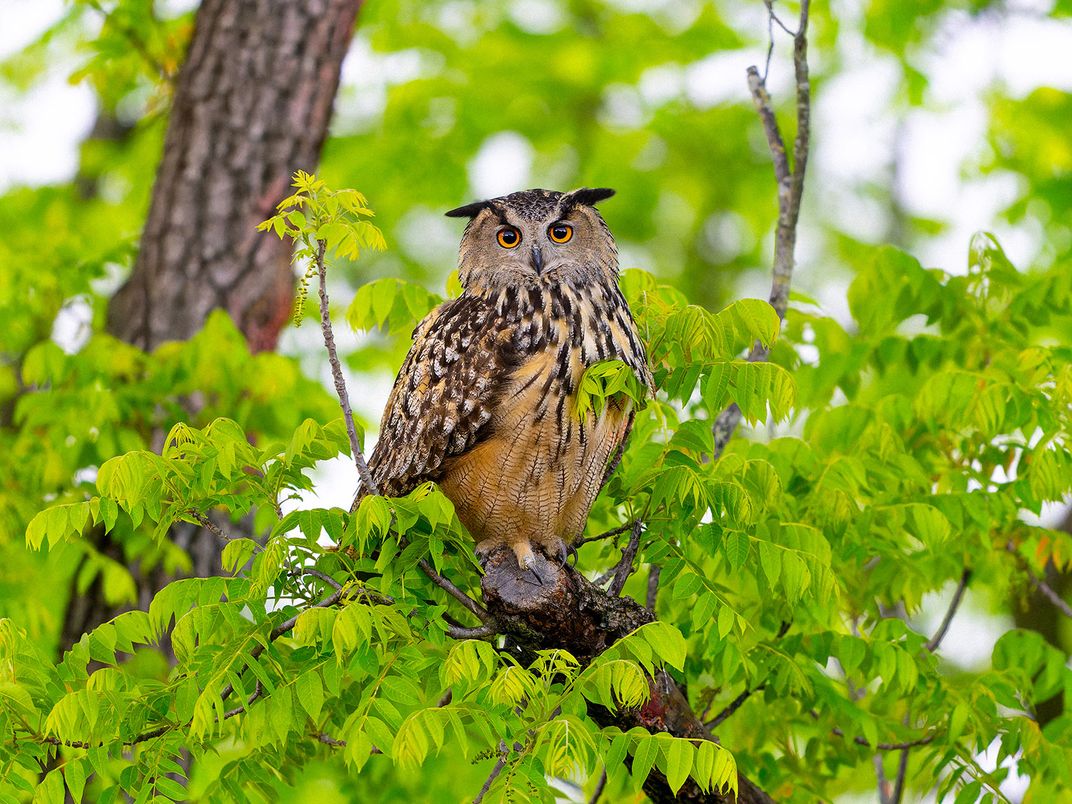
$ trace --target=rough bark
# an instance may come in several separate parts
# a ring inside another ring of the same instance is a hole
[[[163,152],[134,270],[108,307],[108,330],[115,336],[148,351],[165,341],[187,339],[201,329],[211,311],[221,307],[230,314],[255,351],[272,350],[292,308],[294,280],[290,262],[290,244],[256,233],[255,225],[269,216],[286,193],[294,170],[314,171],[327,131],[342,64],[352,35],[360,0],[204,0],[199,8],[189,51],[177,78]],[[61,638],[61,649],[70,646],[87,631],[122,611],[105,603],[98,579],[84,591],[73,588]],[[191,555],[194,575],[218,574],[220,546],[210,532],[184,523],[173,528],[171,538]],[[145,607],[158,589],[174,578],[159,569],[138,574],[139,605]],[[121,547],[100,536],[97,548],[123,562]]]
[[[655,618],[650,611],[630,598],[612,596],[587,580],[568,565],[561,565],[536,552],[532,570],[521,572],[511,551],[503,548],[487,557],[482,585],[483,600],[500,631],[509,635],[524,650],[564,648],[584,664],[589,662],[621,638]],[[692,710],[673,678],[662,671],[649,681],[651,697],[644,707],[613,712],[594,706],[590,711],[595,720],[605,726],[616,725],[624,731],[638,725],[654,733],[664,731],[679,737],[715,739]],[[674,797],[664,778],[654,769],[643,789],[654,802],[679,801],[733,804],[733,795],[705,794],[690,780]],[[740,774],[738,804],[769,804],[773,799]]]
[[[114,335],[147,350],[166,340],[186,339],[198,331],[213,308],[226,308],[257,351],[271,349],[290,312],[293,290],[289,243],[257,234],[255,225],[270,215],[287,190],[291,174],[298,169],[314,171],[327,130],[342,62],[352,35],[359,0],[204,0],[197,14],[196,27],[186,60],[179,74],[161,161],[138,258],[131,278],[109,305],[109,328]]]

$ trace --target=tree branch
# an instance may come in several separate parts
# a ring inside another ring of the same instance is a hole
[[[504,741],[500,741],[499,746],[499,758],[480,790],[478,794],[474,799],[473,804],[479,804],[487,793],[494,781],[504,768],[509,752]]]
[[[649,573],[646,600],[646,607],[651,613],[655,613],[658,592],[661,574],[661,566],[656,564],[651,566]]]
[[[900,745],[893,744],[893,749],[902,751],[898,761],[898,768],[889,796],[885,795],[884,788],[888,785],[881,770],[881,763],[876,761],[876,772],[879,778],[881,798],[885,804],[900,804],[904,793],[908,766],[909,751],[912,747],[929,743],[935,735]],[[972,576],[972,570],[965,566],[946,612],[937,630],[924,646],[928,652],[935,653],[941,645],[962,602],[964,594]],[[885,743],[875,746],[875,750],[891,750]],[[855,738],[859,745],[862,738]],[[906,725],[909,719],[906,713],[905,719]]]
[[[795,261],[796,228],[799,219],[810,140],[810,83],[807,60],[807,31],[809,15],[809,0],[802,0],[798,30],[793,32],[797,130],[793,146],[793,163],[790,167],[786,147],[765,85],[766,73],[761,77],[756,65],[747,69],[748,86],[767,139],[778,189],[778,214],[772,275],[772,284],[769,301],[781,320],[785,318]],[[735,402],[720,413],[713,426],[715,459],[721,455],[743,417]],[[765,361],[769,356],[769,350],[757,341],[750,350],[747,359],[751,362]],[[769,27],[772,20],[788,32],[783,23],[774,16],[772,3],[767,1]]]
[[[593,536],[580,538],[574,541],[571,546],[575,550],[579,547],[585,544],[609,538],[612,538],[632,528],[635,522],[631,521],[624,524]]]
[[[532,569],[543,582],[533,586],[530,574],[521,572],[511,550],[502,547],[487,556],[482,584],[483,598],[500,631],[507,634],[525,651],[555,648],[566,649],[583,664],[587,664],[621,638],[655,619],[652,613],[631,598],[612,595],[592,583],[569,565],[561,565],[536,552]],[[711,740],[712,736],[691,708],[675,682],[667,673],[659,671],[649,681],[650,699],[639,709],[612,712],[593,706],[589,710],[592,717],[603,726],[615,725],[625,731],[637,725],[653,733],[666,732],[679,737]],[[704,793],[690,780],[678,793],[678,801],[730,803],[732,794]],[[645,792],[656,802],[675,800],[665,778],[653,771],[645,784]],[[739,776],[740,793],[736,804],[766,804],[772,800],[744,776]]]
[[[719,725],[735,713],[745,702],[754,693],[765,689],[766,684],[761,684],[754,688],[745,689],[737,697],[712,719],[705,722],[704,725],[712,731]]]
[[[622,551],[622,557],[615,570],[614,577],[608,589],[610,595],[619,596],[633,569],[633,563],[639,547],[639,539],[644,524],[639,520],[632,522],[632,529],[630,539],[626,547]]]
[[[943,619],[937,630],[925,646],[928,651],[932,653],[936,652],[946,635],[954,617],[962,601],[964,593],[973,573],[970,568],[965,568]]]
[[[1072,618],[1072,609],[1048,583],[1029,572],[1028,579],[1036,589],[1049,599],[1051,603],[1067,617]]]
[[[599,780],[591,796],[588,801],[588,804],[597,804],[605,788],[608,779],[606,767],[604,767]]]
[[[354,462],[363,486],[372,494],[379,494],[378,488],[372,476],[358,441],[355,424],[335,343],[330,318],[329,302],[326,285],[326,264],[325,260],[326,242],[320,238],[317,242],[316,264],[319,280],[319,297],[322,335],[327,350],[336,392],[342,410]]]

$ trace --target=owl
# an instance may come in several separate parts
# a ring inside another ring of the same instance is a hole
[[[615,240],[594,204],[615,194],[613,190],[582,188],[567,193],[533,189],[463,206],[446,213],[450,217],[468,218],[459,249],[460,296],[437,307],[415,328],[411,347],[397,377],[384,412],[379,439],[368,465],[382,495],[401,496],[429,479],[439,484],[483,555],[505,544],[512,548],[522,569],[530,568],[534,547],[564,561],[568,544],[582,532],[608,465],[628,434],[634,414],[631,401],[613,401],[598,412],[577,413],[577,391],[585,368],[601,360],[620,359],[652,389],[644,347],[619,286]]]

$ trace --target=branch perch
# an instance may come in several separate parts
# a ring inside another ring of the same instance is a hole
[[[585,665],[620,639],[655,618],[649,610],[629,597],[619,597],[604,591],[568,565],[563,566],[537,552],[532,569],[542,582],[539,586],[532,583],[530,572],[522,572],[509,548],[500,548],[487,557],[482,585],[483,597],[489,613],[498,625],[500,632],[508,634],[525,650],[564,648]],[[616,725],[624,731],[638,725],[653,733],[666,732],[678,737],[711,740],[712,736],[694,712],[675,682],[667,673],[661,671],[649,680],[650,700],[640,709],[611,712],[594,706],[590,711],[594,719],[602,725]],[[732,794],[704,793],[690,780],[678,793],[677,801],[706,802],[731,804]],[[645,791],[654,802],[675,801],[665,778],[653,770],[645,785]],[[738,804],[767,804],[773,800],[744,776],[740,776]]]

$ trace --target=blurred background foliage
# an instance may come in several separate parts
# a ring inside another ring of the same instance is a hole
[[[352,286],[380,276],[398,276],[441,292],[454,263],[460,227],[441,213],[461,203],[526,187],[611,186],[620,194],[601,208],[620,245],[623,267],[644,267],[712,310],[741,295],[766,297],[777,201],[768,151],[747,93],[743,68],[766,59],[769,32],[763,3],[753,0],[531,0],[501,3],[472,0],[369,0],[362,10],[319,173],[334,186],[355,186],[368,196],[391,248],[343,270]],[[101,336],[106,303],[132,264],[162,144],[173,81],[192,30],[193,3],[144,0],[71,0],[44,31],[26,38],[0,62],[0,97],[33,99],[58,75],[91,90],[96,114],[86,125],[75,168],[62,180],[37,183],[9,179],[0,196],[0,427],[0,615],[15,614],[33,637],[49,645],[57,631],[60,601],[34,593],[64,578],[64,553],[32,554],[22,546],[26,523],[40,506],[86,481],[77,471],[144,443],[151,426],[126,426],[125,414],[166,389],[193,394],[208,372],[227,383],[199,412],[201,426],[221,411],[250,427],[252,417],[272,417],[279,432],[331,409],[319,386],[278,362],[267,373],[219,321],[213,339],[233,344],[233,361],[221,367],[191,342],[147,378],[129,367],[140,358]],[[870,264],[869,244],[892,243],[953,274],[967,273],[968,231],[995,230],[1020,269],[1060,274],[1072,260],[1072,78],[1047,45],[1069,41],[1072,1],[932,0],[916,2],[832,0],[813,4],[810,43],[815,117],[795,283],[801,299],[813,298],[847,322],[846,288],[858,269]],[[350,366],[371,390],[354,401],[373,426],[402,347],[350,339]],[[74,389],[66,416],[84,429],[25,426],[35,413],[23,392],[36,378]],[[788,39],[775,26],[769,85],[785,121],[792,119]],[[323,370],[305,351],[316,332],[289,332],[283,350],[302,357],[308,374]],[[1068,318],[1055,318],[1032,337],[1069,340]],[[2,14],[16,22],[25,3],[8,1]],[[776,4],[782,20],[795,20],[795,3]],[[17,128],[20,105],[12,103],[3,122]],[[254,377],[272,376],[272,387],[254,387]],[[118,600],[127,592],[120,578],[113,591]]]

